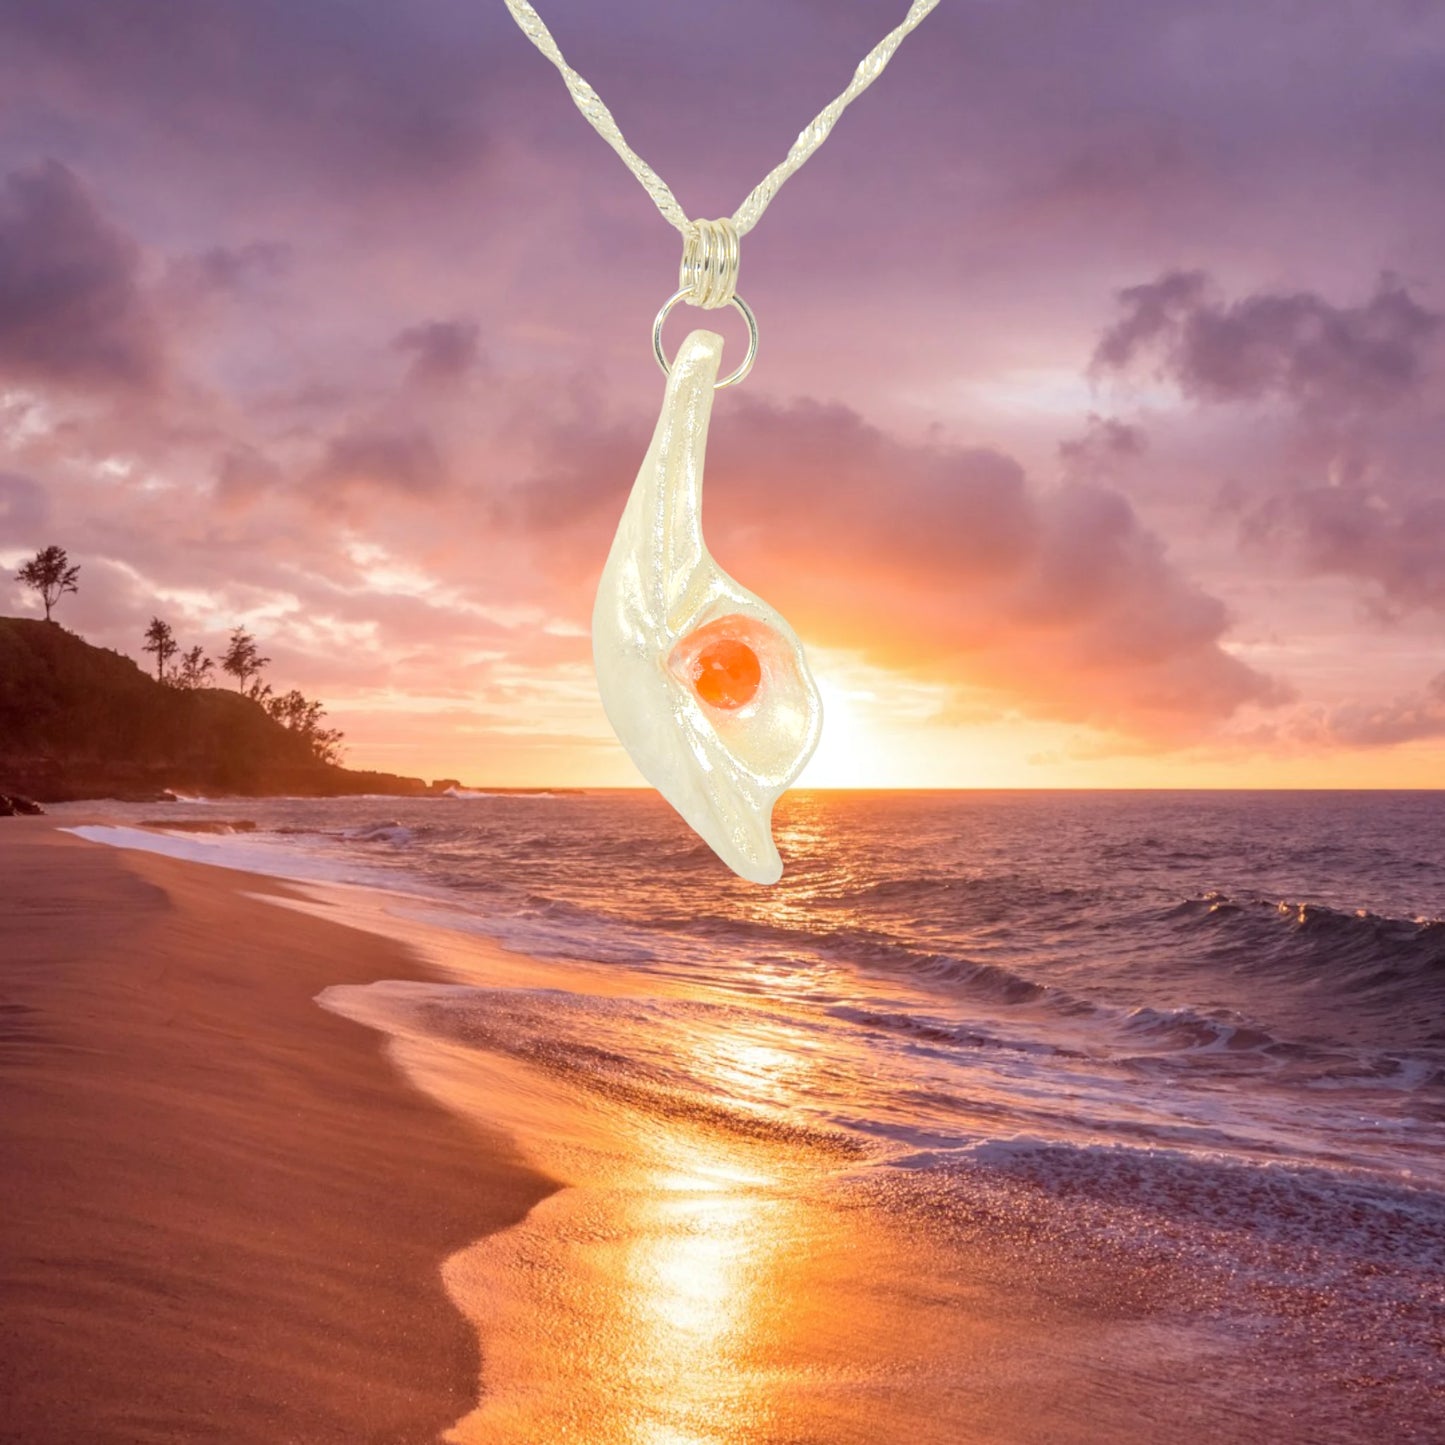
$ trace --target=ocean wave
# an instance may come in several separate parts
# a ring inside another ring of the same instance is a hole
[[[1427,916],[1395,917],[1362,910],[1348,911],[1318,903],[1262,898],[1235,898],[1215,891],[1178,904],[1162,915],[1175,931],[1203,946],[1212,962],[1249,975],[1327,984],[1334,991],[1371,1005],[1400,1005],[1424,1026],[1423,1039],[1445,1042],[1445,919]]]
[[[1362,908],[1349,911],[1319,903],[1268,898],[1235,898],[1222,892],[1212,891],[1184,901],[1165,911],[1164,917],[1223,927],[1239,922],[1284,924],[1297,936],[1344,942],[1354,947],[1384,943],[1394,948],[1422,952],[1436,967],[1445,967],[1445,918],[1421,915],[1403,918],[1380,914]]]
[[[1318,1037],[1301,1037],[1235,1010],[1125,1001],[1093,995],[1034,974],[1037,965],[1028,968],[916,946],[878,927],[818,925],[817,916],[784,921],[719,914],[690,917],[663,910],[639,916],[611,916],[594,900],[576,901],[531,891],[512,895],[504,916],[493,916],[489,927],[512,947],[560,956],[637,964],[694,966],[731,959],[806,967],[819,960],[928,988],[951,1008],[966,1007],[968,1022],[936,1026],[922,1011],[900,1010],[887,1021],[882,1014],[864,1022],[943,1048],[988,1048],[1000,1035],[986,1024],[1012,1018],[1008,1047],[1071,1056],[1086,1050],[1133,1071],[1191,1072],[1212,1080],[1268,1074],[1289,1085],[1440,1091],[1443,1072],[1392,1050]],[[1193,901],[1170,914],[1191,917],[1217,907],[1216,918],[1236,905],[1218,899]],[[1261,909],[1268,927],[1280,931],[1281,912]],[[1162,981],[1159,975],[1142,975],[1136,986],[1144,991]]]
[[[702,844],[687,845],[660,804],[648,799],[597,800],[533,809],[511,795],[494,801],[374,800],[259,802],[191,810],[193,818],[254,816],[260,825],[251,835],[99,832],[101,840],[284,877],[360,884],[446,902],[434,921],[548,961],[580,959],[649,976],[664,992],[693,991],[823,1028],[798,1046],[821,1062],[813,1081],[852,1070],[857,1107],[807,1094],[787,1049],[760,1048],[771,1076],[759,1097],[794,1090],[813,1113],[890,1147],[992,1129],[1288,1155],[1316,1161],[1427,1158],[1431,1122],[1445,1117],[1445,922],[1436,916],[1445,872],[1427,882],[1400,874],[1395,854],[1373,871],[1291,874],[1293,851],[1235,847],[1232,834],[1198,849],[1211,861],[1161,862],[1166,832],[1140,828],[1113,842],[1119,857],[1100,868],[1104,829],[1094,826],[1063,848],[1046,832],[977,840],[941,808],[934,834],[886,848],[898,831],[841,811],[826,852],[807,854],[777,890],[749,890],[721,877]],[[535,1048],[625,1091],[659,1089],[680,1108],[718,1092],[666,1074],[703,1037],[735,1025],[647,1015],[566,1027],[552,1046],[520,1016],[497,1024],[533,1036]],[[1189,815],[1181,813],[1179,853],[1186,851]],[[1337,906],[1355,896],[1378,911]],[[156,808],[123,815],[151,821]]]
[[[1125,1032],[1136,1039],[1149,1041],[1172,1051],[1213,1052],[1222,1050],[1260,1052],[1282,1047],[1281,1041],[1267,1030],[1236,1015],[1207,1015],[1188,1008],[1161,1009],[1142,1005],[1124,1014],[1122,1025]]]
[[[1441,1389],[1437,1335],[1445,1270],[1445,1196],[1400,1174],[1229,1157],[1168,1148],[1072,1142],[1022,1135],[976,1141],[962,1148],[922,1150],[849,1174],[851,1193],[922,1230],[988,1237],[993,1249],[1015,1244],[1026,1261],[1040,1239],[1047,1243],[1056,1287],[1069,1288],[1071,1259],[1085,1264],[1081,1287],[1096,1291],[1100,1265],[1118,1280],[1137,1274],[1147,1298],[1158,1298],[1160,1284],[1234,1326],[1253,1346],[1278,1358],[1281,1374],[1311,1360],[1339,1374],[1345,1398],[1359,1402],[1362,1427],[1341,1434],[1332,1419],[1290,1438],[1437,1440]]]
[[[245,819],[222,820],[218,819],[141,819],[138,826],[160,832],[175,834],[209,833],[223,835],[256,832],[257,826],[253,820]]]
[[[292,837],[284,837],[272,830],[188,831],[161,831],[143,827],[107,824],[72,826],[63,830],[92,842],[141,851],[267,877],[306,883],[337,883],[394,890],[398,882],[407,882],[405,875],[389,868],[369,867],[363,861],[301,845]]]
[[[927,1046],[937,1046],[949,1049],[998,1050],[1023,1054],[1064,1057],[1083,1057],[1080,1053],[1046,1041],[1003,1036],[976,1026],[952,1023],[938,1018],[899,1010],[885,1011],[847,1003],[830,1005],[826,1011],[829,1016],[854,1024],[867,1032],[899,1035]]]
[[[395,820],[388,822],[381,822],[341,831],[337,836],[345,841],[367,843],[383,843],[399,846],[407,845],[415,840],[416,834],[413,829]]]
[[[860,883],[850,878],[830,891],[820,890],[809,898],[809,908],[860,912],[881,907],[910,909],[921,921],[929,916],[956,926],[983,926],[1022,914],[1033,919],[1062,910],[1077,912],[1102,898],[1100,889],[1055,882],[1025,873],[1011,871],[988,873],[933,870]]]

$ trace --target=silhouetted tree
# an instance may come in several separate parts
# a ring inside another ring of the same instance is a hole
[[[314,729],[323,711],[321,703],[308,700],[299,690],[293,689],[287,693],[271,697],[266,704],[267,710],[273,718],[292,730],[305,732]]]
[[[42,549],[16,573],[16,580],[39,593],[45,609],[45,620],[50,621],[52,608],[64,594],[78,592],[79,565],[69,566],[67,552],[61,547],[52,545]]]
[[[157,680],[163,682],[165,678],[165,666],[179,650],[170,625],[159,618],[153,618],[146,631],[145,636],[144,650],[155,654],[157,659]]]
[[[309,739],[313,752],[319,761],[329,765],[340,766],[343,753],[342,747],[344,738],[343,732],[338,729],[317,729]]]
[[[179,667],[173,671],[170,680],[170,685],[182,690],[194,690],[206,685],[206,677],[214,668],[213,660],[204,655],[203,647],[198,645],[181,655]]]
[[[239,627],[233,631],[221,663],[223,670],[238,679],[238,691],[245,692],[251,679],[258,676],[262,669],[269,664],[270,659],[261,656],[252,636]]]
[[[289,729],[302,735],[310,745],[318,761],[334,764],[339,760],[343,734],[338,730],[321,728],[320,721],[326,712],[320,702],[308,699],[297,690],[292,689],[287,694],[270,696],[264,703],[270,715]]]

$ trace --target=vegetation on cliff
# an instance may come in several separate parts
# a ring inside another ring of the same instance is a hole
[[[326,745],[334,736],[316,728],[321,710],[297,693],[277,699],[204,686],[167,686],[124,655],[94,646],[54,622],[0,617],[0,789],[47,801],[92,797],[152,797],[165,790],[200,793],[333,795],[368,792],[418,795],[432,790],[420,779],[345,769],[328,760]]]

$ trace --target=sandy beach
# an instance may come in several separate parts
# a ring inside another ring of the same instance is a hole
[[[866,1445],[901,1438],[923,1445],[1056,1445],[1427,1440],[1439,1384],[1411,1342],[1427,1339],[1437,1214],[1424,1196],[1367,1197],[1162,1154],[1148,1176],[1130,1154],[1004,1145],[957,1172],[882,1165],[861,1139],[798,1107],[841,1060],[787,1003],[787,973],[750,974],[765,1014],[720,1005],[702,968],[631,970],[577,955],[534,958],[473,932],[446,899],[353,885],[296,884],[194,861],[203,855],[276,867],[275,840],[234,835],[206,809],[169,832],[99,828],[118,848],[78,839],[46,819],[8,819],[0,836],[0,1158],[0,1441],[31,1445],[183,1442],[450,1445]]]
[[[478,1370],[476,1336],[445,1295],[438,1268],[452,1250],[517,1220],[551,1187],[501,1137],[487,1137],[411,1088],[386,1058],[377,1035],[315,1007],[313,995],[336,982],[418,976],[415,962],[384,940],[261,904],[244,895],[272,889],[263,880],[85,844],[40,820],[10,819],[0,837],[0,1098],[0,1440],[37,1445],[215,1441],[350,1445],[429,1441],[473,1404]]]
[[[578,980],[578,969],[499,954],[491,946],[395,921],[365,893],[352,898],[352,916],[396,940],[333,923],[336,901],[252,875],[83,842],[40,820],[22,820],[0,838],[0,904],[13,927],[4,973],[6,1182],[0,1439],[34,1445],[89,1442],[341,1443],[459,1441],[867,1442],[904,1429],[916,1441],[1142,1439],[1159,1423],[1200,1425],[1200,1402],[1137,1398],[1124,1361],[1149,1310],[1134,1277],[1101,1280],[1055,1259],[1045,1288],[1030,1281],[1036,1256],[986,1213],[946,1240],[878,1228],[873,1212],[824,1204],[819,1188],[857,1157],[830,1139],[741,1121],[727,1110],[664,1107],[646,1095],[581,1087],[567,1056],[522,1060],[489,1050],[449,1054],[363,1013],[372,979],[426,991],[430,948],[439,978],[483,971],[496,986]],[[1189,1350],[1158,1332],[1153,1350],[1186,1368]],[[320,993],[342,1011],[361,1007],[363,1027],[316,1005]],[[511,1138],[570,1187],[523,1163]]]

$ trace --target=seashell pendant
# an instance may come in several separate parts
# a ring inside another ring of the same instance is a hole
[[[721,570],[707,550],[701,530],[701,498],[706,444],[723,341],[717,334],[698,329],[687,337],[673,362],[657,427],[621,519],[598,587],[592,626],[594,664],[603,705],[617,736],[644,776],[732,870],[749,881],[774,884],[783,872],[771,825],[773,806],[810,758],[820,736],[822,705],[798,639],[780,614]]]

